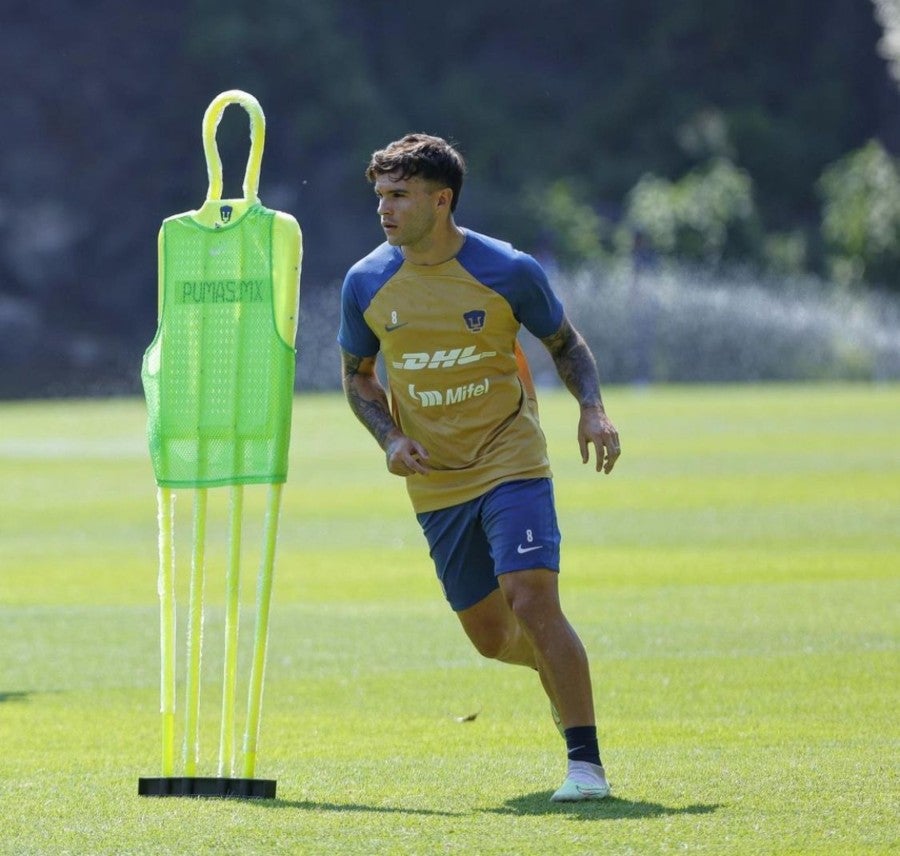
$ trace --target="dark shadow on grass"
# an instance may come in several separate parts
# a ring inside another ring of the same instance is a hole
[[[27,701],[32,694],[31,692],[23,691],[16,691],[12,692],[0,692],[0,703]]]
[[[424,809],[420,809],[386,806],[374,806],[350,803],[345,804],[309,801],[293,801],[276,799],[272,801],[260,801],[259,805],[272,809],[287,808],[312,811],[388,814],[403,814],[429,816],[454,817],[463,816],[462,812],[452,812]]]
[[[642,819],[678,815],[699,815],[712,813],[721,808],[721,804],[697,804],[680,807],[671,807],[656,803],[641,801],[634,801],[612,796],[600,801],[591,801],[567,803],[550,803],[551,791],[542,791],[507,800],[500,808],[484,810],[489,813],[524,816],[568,814],[583,820],[605,820]]]

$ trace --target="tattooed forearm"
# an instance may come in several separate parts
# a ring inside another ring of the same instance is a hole
[[[560,378],[582,407],[589,406],[602,405],[597,367],[593,355],[582,337],[565,318],[558,331],[542,340],[552,357]]]
[[[397,428],[388,409],[386,396],[382,396],[382,400],[373,400],[365,398],[359,391],[351,386],[347,391],[347,397],[352,411],[373,436],[381,447],[385,448],[389,434]]]
[[[342,350],[343,384],[345,394],[352,411],[373,436],[382,448],[385,448],[388,437],[397,427],[390,412],[387,396],[374,371],[374,358],[359,358]]]

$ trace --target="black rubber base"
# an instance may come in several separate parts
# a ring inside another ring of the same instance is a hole
[[[138,794],[142,796],[156,796],[263,799],[274,799],[276,792],[276,780],[249,779],[179,777],[139,778]]]

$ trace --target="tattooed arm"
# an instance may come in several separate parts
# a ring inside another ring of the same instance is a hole
[[[600,391],[599,377],[595,359],[583,338],[565,317],[557,332],[542,340],[551,355],[559,375],[569,390],[579,403],[581,412],[578,428],[578,439],[583,463],[587,463],[590,457],[588,445],[594,443],[597,457],[596,470],[609,474],[620,454],[619,438],[615,428],[605,413]]]
[[[373,436],[385,452],[387,467],[392,474],[407,476],[416,473],[426,475],[429,469],[425,463],[429,454],[419,443],[406,436],[397,425],[391,414],[386,393],[377,376],[375,369],[375,357],[358,357],[342,349],[342,381],[345,394],[352,411]]]

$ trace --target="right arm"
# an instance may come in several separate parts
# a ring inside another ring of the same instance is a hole
[[[430,470],[424,462],[428,457],[428,453],[419,443],[405,435],[397,425],[391,414],[386,393],[377,376],[375,369],[376,362],[375,357],[358,357],[341,348],[342,366],[342,381],[345,394],[352,411],[372,435],[385,452],[387,467],[392,474],[406,476],[416,473],[426,475]]]

